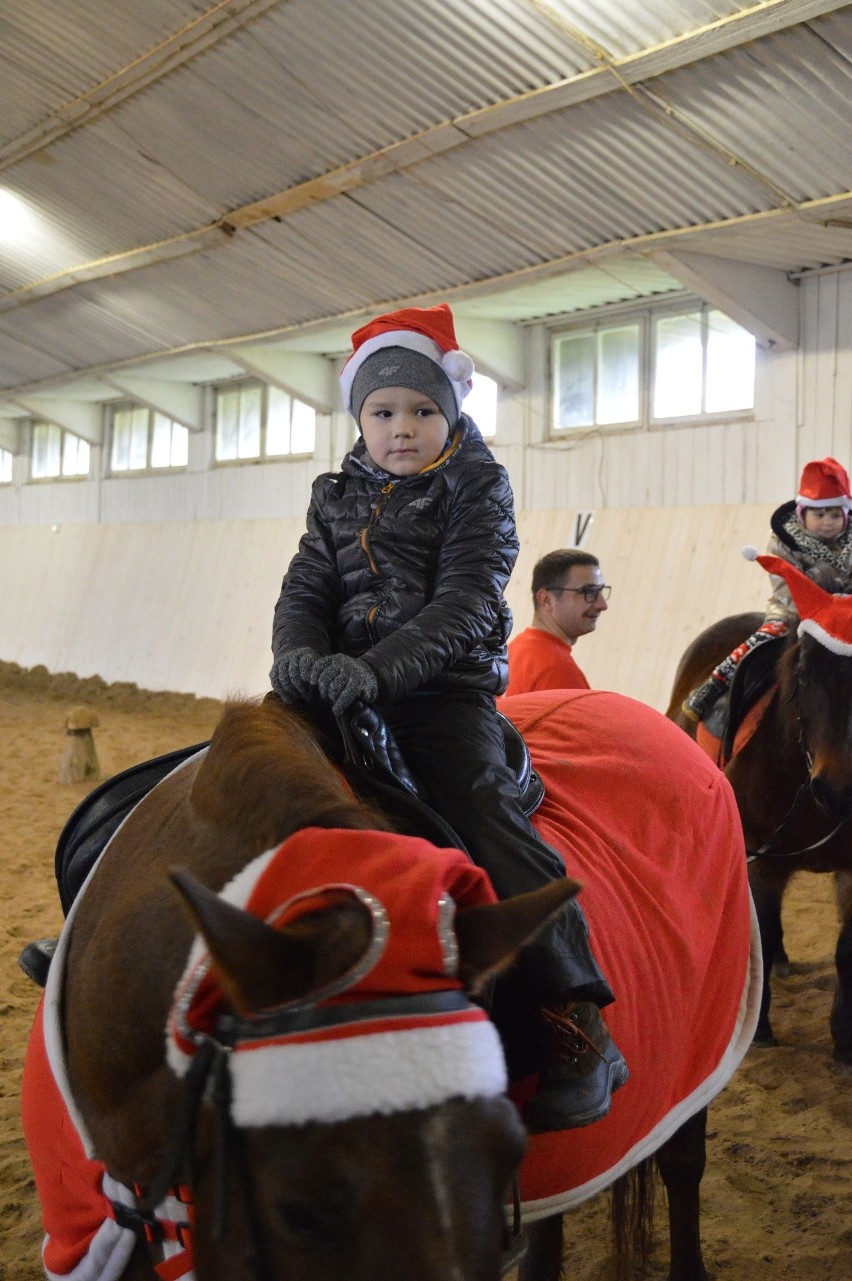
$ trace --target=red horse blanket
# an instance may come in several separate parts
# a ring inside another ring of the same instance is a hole
[[[531,1137],[530,1153],[522,1168],[521,1191],[528,1220],[566,1209],[593,1195],[654,1150],[724,1087],[748,1049],[756,1025],[762,981],[759,941],[748,888],[743,837],[734,797],[726,778],[681,730],[644,704],[602,691],[544,691],[502,700],[501,709],[523,733],[547,794],[533,822],[544,838],[563,853],[568,872],[584,884],[579,897],[589,922],[593,950],[617,997],[604,1016],[632,1071],[630,1081],[614,1095],[611,1114],[588,1128]]]
[[[618,998],[605,1015],[631,1069],[630,1081],[614,1096],[611,1115],[587,1129],[533,1137],[521,1180],[525,1216],[530,1220],[567,1208],[595,1194],[647,1155],[722,1089],[746,1053],[756,1023],[760,989],[760,954],[747,885],[744,847],[736,805],[727,780],[684,733],[647,706],[614,694],[579,690],[539,692],[503,700],[502,708],[525,736],[548,794],[534,821],[545,839],[564,854],[568,871],[584,883],[581,898],[590,925],[593,948]],[[45,1216],[44,1262],[50,1278],[108,1281],[121,1276],[133,1236],[115,1222],[111,1202],[127,1196],[85,1152],[78,1118],[65,1112],[63,1072],[55,1041],[48,1057],[39,1017],[30,1044],[24,1082],[25,1127]],[[46,997],[48,1011],[58,1003],[59,967],[55,961]],[[191,1259],[174,1245],[170,1274],[183,1275]]]

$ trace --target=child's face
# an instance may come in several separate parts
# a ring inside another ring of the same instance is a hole
[[[449,424],[434,401],[420,392],[401,386],[374,390],[364,400],[360,416],[360,426],[368,452],[377,465],[395,477],[415,475],[437,459],[445,447],[449,432]]]
[[[820,508],[806,507],[803,512],[803,522],[805,530],[822,541],[831,541],[840,536],[844,528],[844,511],[840,506]]]

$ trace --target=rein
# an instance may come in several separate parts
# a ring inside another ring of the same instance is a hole
[[[809,853],[822,847],[835,837],[840,830],[848,823],[850,819],[843,819],[823,838],[807,846],[792,850],[778,850],[774,847],[779,843],[799,811],[810,790],[810,779],[808,778],[799,788],[791,806],[779,825],[765,842],[756,850],[746,850],[748,863],[760,858],[792,858]]]
[[[323,1008],[313,1005],[276,1010],[261,1018],[243,1018],[233,1013],[222,1014],[216,1024],[215,1035],[198,1034],[198,1047],[184,1078],[174,1137],[160,1168],[135,1210],[126,1217],[127,1226],[144,1229],[155,1224],[154,1211],[192,1165],[201,1104],[206,1099],[213,1109],[213,1152],[215,1197],[212,1238],[221,1243],[226,1233],[229,1175],[233,1169],[249,1230],[245,1258],[248,1274],[256,1281],[269,1281],[270,1272],[240,1130],[231,1117],[231,1052],[238,1042],[248,1040],[258,1044],[289,1034],[364,1022],[396,1015],[432,1015],[465,1010],[472,1002],[458,989],[382,998]],[[500,1276],[515,1270],[528,1247],[521,1223],[519,1186],[516,1179],[513,1186],[513,1219],[506,1223]]]
[[[790,808],[778,826],[764,843],[756,851],[746,850],[747,862],[752,862],[759,858],[770,858],[779,859],[792,858],[813,852],[830,842],[842,829],[849,822],[849,818],[840,820],[837,824],[826,836],[811,844],[794,850],[779,851],[775,847],[780,842],[811,790],[811,780],[810,773],[813,763],[813,759],[808,748],[800,722],[799,743],[805,759],[808,771],[808,776],[798,789]]]

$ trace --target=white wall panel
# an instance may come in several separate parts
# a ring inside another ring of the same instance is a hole
[[[282,577],[303,528],[301,519],[64,525],[53,532],[47,527],[20,526],[0,528],[0,562],[4,567],[4,607],[0,621],[0,655],[4,660],[134,683],[144,688],[174,690],[219,697],[242,692],[257,694],[268,688],[272,613]],[[587,546],[599,556],[614,595],[596,635],[582,639],[576,656],[592,682],[664,707],[678,657],[692,635],[722,614],[763,606],[769,584],[762,570],[742,560],[739,549],[746,540],[765,544],[770,507],[605,509],[596,512]],[[530,621],[529,581],[533,564],[546,551],[572,542],[576,511],[562,508],[523,513],[518,523],[523,548],[509,592],[518,630]]]
[[[54,533],[47,527],[20,526],[0,528],[0,562],[3,566],[4,606],[0,620],[0,656],[26,666],[42,663],[52,671],[72,671],[83,677],[98,674],[108,681],[133,681],[141,687],[223,697],[232,692],[260,693],[268,688],[272,613],[284,571],[302,533],[302,521],[188,522],[61,525]]]

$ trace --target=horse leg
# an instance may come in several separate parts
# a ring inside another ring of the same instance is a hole
[[[708,1281],[702,1257],[700,1238],[700,1185],[706,1163],[706,1127],[707,1111],[705,1107],[686,1122],[661,1147],[656,1154],[656,1160],[667,1193],[669,1214],[670,1248],[670,1262],[669,1281]]]
[[[756,860],[749,865],[749,882],[759,924],[763,965],[763,987],[759,1019],[753,1040],[756,1045],[773,1045],[775,1041],[769,1017],[771,998],[770,978],[775,957],[782,946],[783,933],[781,919],[781,905],[788,874],[774,866],[767,866],[762,860]]]
[[[834,1043],[834,1058],[837,1069],[845,1074],[852,1074],[852,872],[836,873],[835,881],[837,901],[841,923],[841,928],[835,954],[837,981],[830,1022],[831,1031]]]
[[[564,1249],[563,1244],[563,1216],[559,1213],[525,1226],[528,1248],[518,1270],[518,1281],[559,1281],[563,1276],[562,1262]]]

